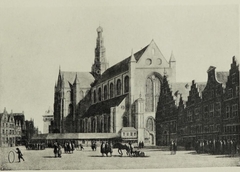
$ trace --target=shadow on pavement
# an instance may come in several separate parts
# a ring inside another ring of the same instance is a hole
[[[228,155],[221,155],[219,156],[215,157],[217,158],[234,158],[234,156]]]
[[[43,158],[57,158],[59,157],[51,156],[43,156]]]
[[[96,155],[91,155],[88,157],[99,157],[104,158],[108,157],[106,158],[111,157],[109,158],[114,157],[123,157],[127,158],[125,157],[132,158],[146,158],[151,156],[146,156],[142,157],[138,156],[140,157],[130,156],[126,156],[114,155],[110,156],[106,157],[108,156]]]
[[[186,154],[197,155],[201,155],[196,152],[190,152]]]

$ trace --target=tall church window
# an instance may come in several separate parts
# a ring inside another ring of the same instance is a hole
[[[154,129],[154,122],[152,118],[148,118],[147,123],[147,128],[149,131],[153,131]]]
[[[121,80],[119,78],[117,81],[117,95],[120,95],[121,93]]]
[[[156,77],[155,80],[155,106],[156,108],[159,100],[161,86],[160,79]]]
[[[124,93],[130,92],[129,91],[129,77],[127,75],[124,79]]]
[[[111,83],[110,86],[110,98],[113,98],[113,83]]]
[[[101,101],[101,88],[99,88],[98,91],[98,100]]]
[[[104,88],[104,100],[108,99],[107,98],[108,89],[107,91],[107,85],[105,85]]]
[[[96,91],[94,89],[93,95],[94,103],[96,103]]]
[[[146,112],[152,112],[154,111],[154,107],[152,106],[154,106],[153,102],[154,104],[153,93],[154,93],[153,90],[153,82],[151,78],[147,78],[146,87],[146,110],[145,108]]]

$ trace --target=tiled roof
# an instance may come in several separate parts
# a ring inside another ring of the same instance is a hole
[[[69,88],[69,83],[73,84],[75,80],[77,74],[77,78],[80,84],[80,87],[85,88],[90,87],[90,85],[94,80],[93,76],[88,72],[74,72],[62,71],[61,74],[63,76],[64,80],[64,86],[68,88]]]
[[[88,109],[83,116],[83,118],[86,117],[94,116],[96,115],[100,115],[106,113],[110,114],[110,108],[113,107],[118,106],[123,100],[127,95],[127,94],[123,95],[122,95],[118,97],[117,97],[104,101],[91,105]]]
[[[228,78],[229,72],[223,71],[218,71],[220,72],[216,72],[216,77],[218,81],[222,83],[226,83]]]
[[[124,127],[120,130],[125,131],[135,131],[137,130],[133,127]]]
[[[33,140],[39,140],[46,139],[48,135],[49,134],[39,134],[34,136],[30,139]]]
[[[128,57],[120,62],[107,69],[102,75],[100,79],[99,79],[97,83],[100,83],[105,81],[109,79],[110,78],[111,78],[128,70],[129,68],[128,64],[130,60],[131,56]],[[134,54],[134,56],[137,63],[138,61],[149,45],[148,45],[142,49]]]
[[[75,139],[105,139],[116,138],[120,137],[120,135],[116,133],[49,133],[46,138],[48,140],[65,139],[70,139],[68,140]]]

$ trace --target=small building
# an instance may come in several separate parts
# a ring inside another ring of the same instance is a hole
[[[0,113],[0,145],[2,147],[6,147],[15,146],[16,141],[15,136],[15,122],[14,117],[12,113],[10,114],[9,115],[7,111],[5,107],[3,113]]]
[[[53,120],[54,119],[53,115],[53,111],[49,106],[49,108],[46,112],[45,110],[45,114],[43,116],[43,134],[50,133],[48,132],[52,129],[50,129],[51,123]]]

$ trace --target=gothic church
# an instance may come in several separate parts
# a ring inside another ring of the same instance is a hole
[[[130,140],[138,142],[143,141],[145,145],[156,145],[156,137],[155,118],[157,105],[159,98],[161,86],[164,74],[168,76],[168,80],[173,84],[176,80],[176,62],[172,52],[169,62],[167,61],[156,44],[153,40],[147,46],[136,52],[132,52],[130,56],[124,59],[118,63],[110,67],[106,57],[106,50],[104,46],[103,29],[99,26],[97,29],[97,34],[94,63],[91,68],[91,72],[68,72],[59,70],[58,80],[55,85],[54,106],[54,120],[51,125],[51,132],[56,133],[104,133],[110,137],[111,133],[117,134],[124,140]]]

